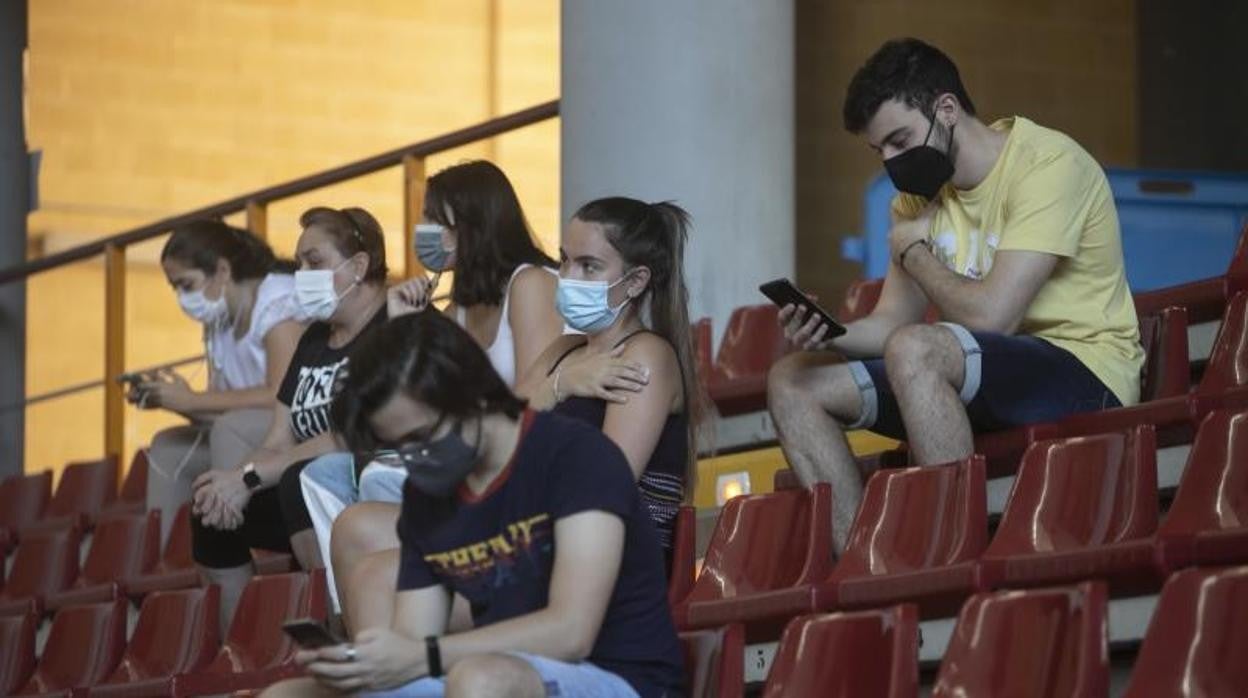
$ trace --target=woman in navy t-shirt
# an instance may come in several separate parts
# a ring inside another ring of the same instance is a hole
[[[297,660],[315,677],[281,684],[265,695],[309,695],[321,690],[378,692],[398,696],[440,696],[446,691],[505,696],[585,695],[612,696],[675,696],[683,690],[682,654],[667,604],[661,551],[622,451],[598,429],[556,413],[527,411],[492,369],[484,353],[466,332],[438,313],[423,312],[396,319],[364,339],[352,354],[349,374],[334,406],[335,420],[354,449],[394,448],[408,473],[399,527],[402,549],[373,554],[356,572],[365,575],[398,562],[397,592],[389,625],[357,631],[353,643],[298,653]],[[470,600],[475,629],[447,635],[452,592]]]

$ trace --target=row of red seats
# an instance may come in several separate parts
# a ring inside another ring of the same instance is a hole
[[[1075,586],[975,594],[963,605],[930,695],[934,697],[967,698],[1006,696],[1021,698],[1108,696],[1109,687],[1106,589],[1101,582],[1084,582]],[[1175,573],[1167,580],[1145,636],[1124,695],[1128,698],[1199,696],[1210,698],[1241,696],[1248,681],[1248,663],[1234,659],[1248,656],[1248,629],[1240,621],[1248,611],[1248,567],[1194,568]],[[795,619],[785,628],[763,695],[769,698],[793,696],[913,698],[918,695],[918,614],[914,605],[904,604],[881,609],[807,616]]]
[[[147,463],[144,453],[139,451],[119,492],[117,486],[117,462],[114,458],[69,464],[63,472],[55,494],[51,492],[52,473],[48,471],[30,475],[13,475],[0,482],[0,559],[10,553],[20,540],[23,532],[69,527],[83,531],[90,530],[100,518],[143,512],[145,508]]]
[[[1248,410],[1212,412],[1202,423],[1171,509],[1159,525],[1154,433],[1148,425],[1125,432],[1038,442],[1027,450],[995,535],[989,541],[985,499],[985,468],[982,456],[946,466],[879,470],[869,480],[849,537],[848,547],[834,567],[830,552],[832,498],[829,485],[733,498],[721,512],[697,580],[683,571],[673,611],[680,628],[689,629],[744,622],[750,641],[774,640],[785,623],[796,614],[822,610],[877,607],[906,602],[915,603],[924,617],[950,616],[972,592],[1010,587],[1032,587],[1103,578],[1116,596],[1155,591],[1167,573],[1190,565],[1248,563]],[[678,546],[676,558],[692,557],[692,551]]]
[[[292,661],[294,646],[280,628],[285,621],[303,616],[324,620],[327,601],[324,572],[255,576],[243,592],[223,644],[218,634],[219,591],[216,586],[152,593],[144,599],[132,637],[126,641],[126,601],[121,600],[66,606],[54,616],[42,656],[36,663],[34,648],[39,617],[33,613],[0,618],[0,696],[59,693],[77,696],[193,696],[260,688],[298,673]]]

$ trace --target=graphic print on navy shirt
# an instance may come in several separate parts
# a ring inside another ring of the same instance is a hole
[[[467,598],[477,628],[538,611],[547,605],[556,553],[555,526],[560,519],[595,510],[619,517],[626,527],[620,569],[589,661],[626,679],[643,697],[669,695],[683,684],[682,654],[668,607],[664,563],[654,527],[642,503],[625,456],[607,436],[583,422],[549,412],[536,413],[525,412],[521,438],[510,462],[485,492],[475,495],[463,485],[454,500],[430,498],[409,484],[405,488],[398,528],[401,545],[398,590],[403,591],[441,585]]]
[[[386,306],[382,307],[352,341],[339,348],[331,348],[328,343],[331,329],[329,323],[319,322],[311,324],[302,335],[277,395],[278,401],[290,408],[290,425],[297,441],[301,443],[331,429],[330,408],[341,373],[348,363],[348,353],[365,333],[386,321]]]

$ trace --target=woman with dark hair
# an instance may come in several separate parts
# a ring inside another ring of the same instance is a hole
[[[161,266],[184,314],[202,325],[208,378],[205,390],[193,390],[185,379],[170,370],[148,375],[131,384],[128,399],[144,409],[162,408],[187,417],[192,423],[162,430],[153,437],[148,453],[147,507],[161,511],[162,540],[167,537],[178,508],[190,498],[192,481],[211,467],[233,468],[260,443],[268,427],[273,400],[304,327],[294,318],[292,264],[278,261],[266,243],[250,233],[213,219],[192,222],[173,230],[161,253]]]
[[[313,676],[272,686],[266,696],[377,692],[389,696],[485,695],[502,696],[588,695],[622,697],[678,695],[683,688],[682,655],[668,607],[660,550],[622,452],[596,428],[556,413],[530,411],[506,386],[474,339],[441,314],[426,312],[396,319],[365,340],[352,355],[352,368],[334,405],[334,418],[354,450],[395,449],[407,475],[399,527],[402,548],[369,555],[357,571],[373,581],[382,569],[399,570],[386,579],[393,613],[385,623],[357,633],[353,643],[299,652],[295,659]],[[476,630],[447,632],[452,591],[470,600]]]
[[[261,445],[240,466],[207,472],[194,482],[192,529],[193,556],[205,576],[222,588],[222,627],[226,624],[251,573],[251,548],[294,552],[304,568],[320,566],[320,557],[299,486],[298,473],[310,459],[342,449],[331,430],[329,408],[335,387],[345,370],[350,350],[361,337],[386,319],[385,279],[387,271],[382,230],[375,218],[361,208],[336,209],[320,207],[307,210],[299,220],[304,229],[296,245],[299,268],[294,277],[294,293],[298,316],[311,322],[301,337],[279,388],[270,428]]]
[[[577,211],[563,233],[557,307],[569,326],[585,334],[559,337],[537,361],[535,370],[519,389],[535,409],[551,409],[601,428],[624,451],[665,551],[670,554],[675,516],[696,475],[696,436],[704,402],[694,363],[683,262],[690,218],[684,210],[670,202],[648,203],[622,196],[592,200]]]
[[[484,348],[493,368],[510,388],[548,344],[563,332],[563,323],[555,309],[556,264],[537,247],[511,183],[498,167],[486,161],[473,161],[446,168],[428,179],[422,221],[415,228],[415,248],[424,266],[435,273],[432,277],[417,277],[389,290],[389,315],[393,317],[426,309],[441,272],[453,271],[449,305],[444,311]],[[400,502],[404,471],[381,459],[359,464],[351,454],[342,453],[319,458],[304,469],[301,477],[306,501],[323,557],[328,560],[332,523],[346,507],[358,501]],[[392,521],[355,549],[357,555],[398,545]],[[331,567],[329,576],[332,600],[338,608],[337,582]]]

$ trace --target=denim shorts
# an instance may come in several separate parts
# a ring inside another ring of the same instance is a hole
[[[527,653],[508,653],[527,662],[539,675],[545,685],[547,696],[569,698],[639,698],[636,690],[620,676],[588,662],[569,663]],[[431,698],[444,696],[445,683],[443,679],[427,677],[388,691],[359,694],[379,698]]]
[[[959,325],[940,323],[953,333],[963,348],[966,373],[960,395],[974,433],[990,432],[1033,423],[1051,422],[1069,415],[1121,406],[1117,397],[1073,354],[1037,337],[968,331]],[[863,404],[862,417],[848,428],[862,428],[894,438],[906,439],[905,428],[883,359],[850,362],[849,367],[859,388]]]

